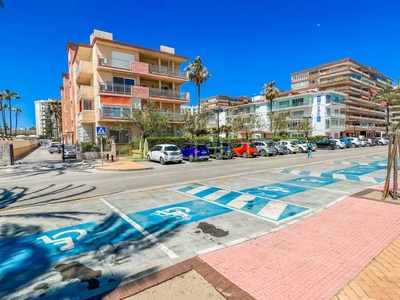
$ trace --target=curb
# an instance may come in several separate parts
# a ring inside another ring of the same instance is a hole
[[[104,166],[102,167],[95,167],[93,166],[94,169],[105,171],[136,171],[149,170],[154,169],[153,167],[137,168],[122,169],[114,168],[104,168]]]

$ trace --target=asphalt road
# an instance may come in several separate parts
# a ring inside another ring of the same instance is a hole
[[[275,231],[302,219],[307,218],[349,195],[384,181],[387,146],[377,146],[370,148],[316,151],[313,159],[307,159],[306,154],[289,155],[274,157],[225,160],[171,165],[143,162],[155,168],[151,170],[132,172],[104,171],[91,168],[88,164],[70,161],[63,164],[58,155],[50,155],[45,148],[40,148],[15,167],[1,168],[0,209],[0,299],[10,299],[14,297],[19,299],[76,297],[83,299],[114,288],[122,283],[191,257]]]

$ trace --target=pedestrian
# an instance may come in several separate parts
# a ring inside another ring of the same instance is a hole
[[[308,140],[307,143],[307,150],[308,158],[312,158],[312,145],[310,140]]]

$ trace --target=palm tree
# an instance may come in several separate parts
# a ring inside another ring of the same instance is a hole
[[[23,111],[21,110],[23,109],[17,108],[14,109],[15,113],[15,133],[17,136],[17,118],[18,114],[19,114]]]
[[[202,59],[198,55],[195,60],[188,65],[185,69],[189,73],[189,77],[190,81],[191,81],[197,85],[198,91],[198,113],[200,113],[200,85],[206,82],[206,81],[211,75],[208,71],[206,67],[203,66]]]
[[[372,102],[379,103],[386,106],[387,115],[386,126],[386,135],[388,135],[389,131],[389,106],[400,104],[400,91],[392,86],[386,86],[386,87],[378,91],[371,99]]]
[[[61,102],[56,100],[52,101],[50,101],[48,105],[48,111],[51,117],[54,117],[56,124],[57,137],[59,137],[59,127],[58,125],[60,120],[62,116],[62,109]]]
[[[9,101],[9,115],[10,119],[9,120],[10,124],[9,129],[10,127],[10,139],[12,136],[12,101],[13,99],[16,100],[20,99],[20,97],[18,93],[16,92],[11,92],[11,91],[7,89],[3,92],[4,96],[4,99]]]
[[[6,117],[5,113],[8,108],[8,105],[6,103],[2,103],[0,106],[1,113],[2,117],[3,125],[3,138],[4,140],[6,136],[7,138],[7,130]]]
[[[279,96],[279,92],[281,92],[275,86],[275,81],[273,81],[266,84],[264,84],[264,89],[261,93],[265,98],[266,100],[270,102],[270,118],[269,116],[270,122],[270,130],[272,133],[272,110],[272,106],[273,100]]]

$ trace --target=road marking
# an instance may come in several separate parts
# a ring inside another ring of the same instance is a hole
[[[156,244],[159,248],[161,250],[166,254],[172,259],[174,258],[178,258],[178,255],[176,254],[170,249],[165,245],[162,243],[158,242],[157,238],[156,238],[145,229],[137,223],[135,222],[122,212],[110,203],[102,198],[100,198],[100,200],[131,225],[137,230],[143,234],[143,236],[144,236],[152,242]]]
[[[8,213],[13,212],[24,210],[28,209],[26,208],[20,208],[16,209],[12,209],[3,211],[0,211],[0,214]]]

